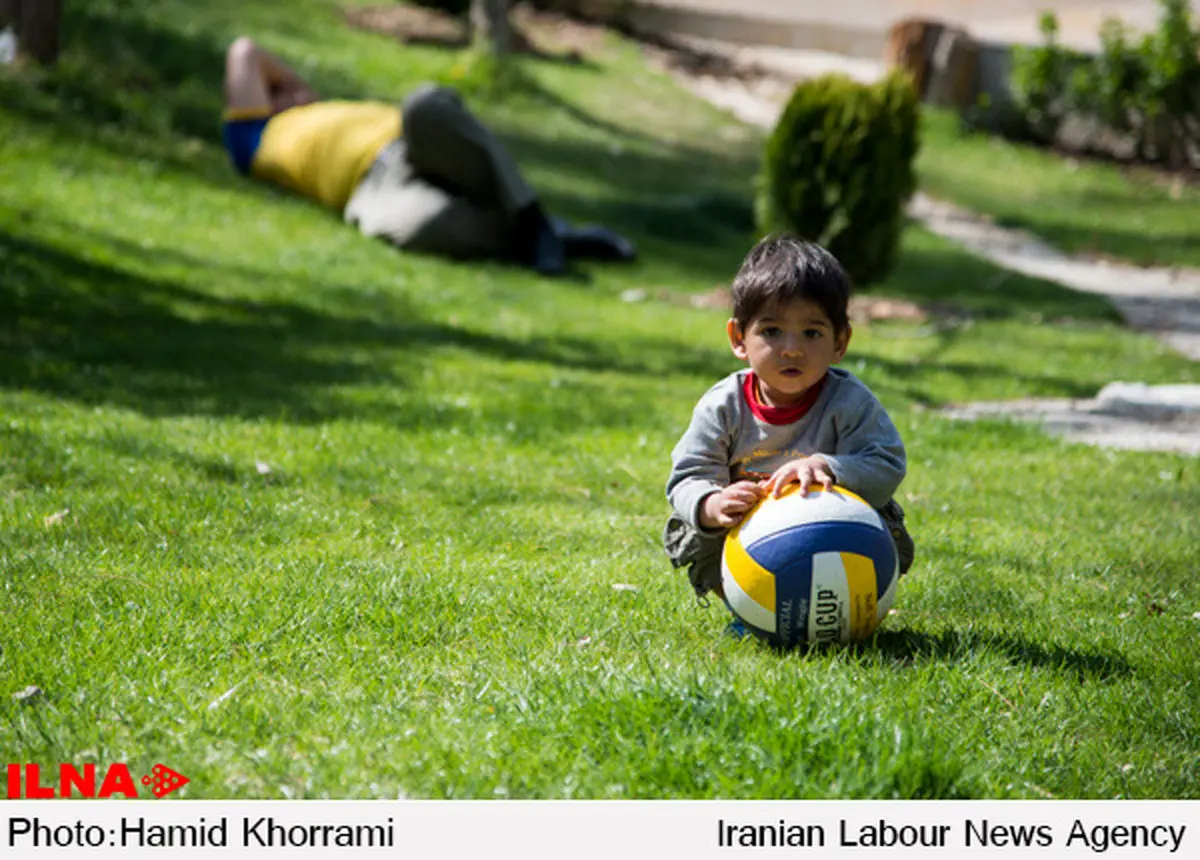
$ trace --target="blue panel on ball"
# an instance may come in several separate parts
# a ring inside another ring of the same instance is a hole
[[[851,552],[868,557],[874,562],[877,594],[882,594],[890,583],[895,568],[895,550],[890,535],[882,528],[855,522],[818,522],[801,525],[773,533],[745,548],[751,557],[776,576],[777,604],[781,590],[787,584],[804,590],[805,600],[811,575],[811,555],[824,552]]]
[[[776,606],[776,635],[778,644],[785,648],[790,648],[807,638],[807,633],[812,574],[812,555],[801,553],[790,559],[783,575],[773,568],[767,568],[775,572]],[[769,538],[759,542],[756,547],[768,542]]]

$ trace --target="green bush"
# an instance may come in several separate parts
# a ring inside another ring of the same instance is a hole
[[[1055,41],[1057,21],[1051,13],[1042,18],[1046,45],[1015,50],[1012,82],[1015,100],[1029,129],[1038,139],[1053,140],[1068,110],[1131,138],[1139,158],[1147,161],[1163,161],[1174,167],[1184,167],[1200,148],[1200,28],[1193,21],[1188,0],[1160,0],[1161,16],[1156,30],[1137,38],[1118,20],[1106,20],[1101,31],[1101,49],[1095,57],[1087,57],[1063,50]]]
[[[1075,70],[1069,85],[1070,100],[1072,108],[1097,119],[1106,126],[1121,132],[1132,132],[1138,94],[1142,87],[1143,69],[1137,49],[1130,39],[1128,28],[1119,20],[1111,19],[1104,23],[1101,30],[1101,51],[1092,62],[1083,64]]]
[[[1055,13],[1047,12],[1040,17],[1040,31],[1046,43],[1039,46],[1013,46],[1012,87],[1015,104],[1024,122],[1026,135],[1045,144],[1054,139],[1071,104],[1071,81],[1076,75],[1087,72],[1081,65],[1082,56],[1064,48],[1057,42],[1058,22]]]
[[[908,75],[896,71],[874,85],[861,84],[841,75],[828,75],[799,84],[767,142],[756,197],[756,222],[761,233],[788,232],[824,245],[841,261],[855,282],[865,284],[884,279],[895,263],[904,216],[904,205],[917,186],[913,163],[918,143],[919,99]]]
[[[1186,167],[1190,154],[1200,147],[1200,28],[1193,21],[1188,0],[1160,0],[1162,12],[1157,29],[1145,35],[1135,44],[1125,38],[1110,40],[1097,62],[1103,62],[1113,52],[1130,65],[1131,94],[1115,106],[1103,100],[1085,102],[1085,108],[1101,117],[1119,112],[1115,118],[1119,130],[1132,132],[1140,158],[1164,162],[1173,167]]]

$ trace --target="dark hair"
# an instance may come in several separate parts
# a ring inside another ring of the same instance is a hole
[[[766,308],[799,300],[811,300],[824,311],[839,334],[848,329],[848,306],[851,286],[849,277],[837,259],[828,251],[817,244],[786,235],[777,235],[764,238],[749,252],[735,278],[732,287],[733,317],[743,329]]]

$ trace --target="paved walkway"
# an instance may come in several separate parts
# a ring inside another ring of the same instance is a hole
[[[1192,385],[1147,386],[1136,383],[1111,383],[1100,391],[1095,398],[1077,399],[1045,398],[998,402],[983,402],[951,406],[942,411],[949,416],[965,420],[1010,418],[1037,422],[1048,432],[1072,441],[1119,449],[1170,452],[1200,455],[1200,386]]]
[[[1200,361],[1200,271],[1138,266],[1065,254],[1028,233],[999,227],[976,215],[953,205],[918,194],[910,205],[910,214],[938,234],[948,238],[1001,266],[1031,276],[1053,281],[1078,291],[1102,295],[1110,300],[1130,326],[1154,333],[1175,349],[1195,361]]]

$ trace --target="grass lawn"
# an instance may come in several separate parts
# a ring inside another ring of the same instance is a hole
[[[1105,162],[1072,160],[1032,146],[1014,143],[984,134],[961,132],[957,117],[947,111],[927,110],[918,165],[921,186],[926,192],[995,218],[999,224],[1030,230],[1066,251],[1107,255],[1149,265],[1200,267],[1200,182],[1180,183],[1172,191],[1173,180],[1146,168],[1126,168]]]
[[[908,443],[911,472],[901,491],[920,554],[881,633],[860,647],[783,654],[723,636],[724,612],[698,606],[659,548],[668,455],[701,392],[736,365],[723,343],[723,314],[671,300],[621,301],[630,288],[681,299],[728,281],[751,242],[749,189],[759,138],[646,68],[634,48],[612,37],[582,65],[530,63],[538,88],[510,101],[477,105],[509,141],[556,212],[608,222],[637,239],[644,258],[631,268],[594,267],[588,280],[544,280],[499,264],[458,265],[369,242],[311,204],[238,180],[225,165],[216,130],[222,45],[241,31],[300,61],[330,93],[390,98],[419,76],[446,73],[456,57],[348,29],[330,0],[295,0],[281,19],[270,0],[116,2],[65,3],[68,53],[56,75],[0,73],[0,723],[0,745],[12,762],[127,762],[136,774],[161,761],[189,776],[185,797],[751,797],[1200,797],[1200,463],[1181,456],[1114,453],[1058,442],[1027,426],[948,422],[932,407],[963,399],[1091,395],[1107,381],[1200,382],[1200,367],[1121,327],[1107,303],[998,270],[913,227],[900,268],[878,293],[959,307],[954,324],[880,323],[857,330],[847,362],[886,402]],[[25,701],[11,695],[32,684],[44,694]]]

